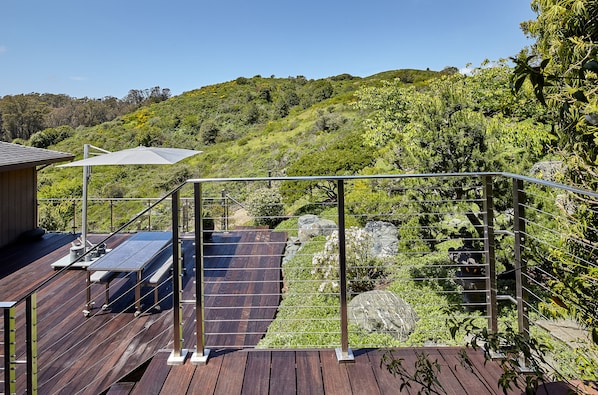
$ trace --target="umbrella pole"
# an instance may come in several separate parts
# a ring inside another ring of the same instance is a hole
[[[88,231],[87,220],[87,204],[88,184],[90,176],[89,166],[83,166],[83,180],[82,203],[82,235],[83,251],[86,252],[88,251],[87,242],[87,235]],[[87,159],[89,156],[89,144],[84,144],[84,159]]]

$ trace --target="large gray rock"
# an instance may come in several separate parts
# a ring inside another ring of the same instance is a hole
[[[372,235],[373,244],[371,250],[373,256],[378,257],[387,257],[396,255],[398,252],[398,231],[395,225],[382,221],[371,221],[366,224],[365,231]]]
[[[285,251],[283,259],[283,264],[291,260],[300,249],[301,249],[302,245],[298,237],[289,237],[287,242],[286,244]]]
[[[564,168],[562,161],[542,161],[534,164],[530,170],[530,174],[535,177],[545,180],[550,181],[556,181],[556,177],[558,174],[563,172]]]
[[[410,305],[395,294],[389,291],[377,290],[361,293],[349,302],[348,307],[348,315],[349,321],[370,332],[386,333],[404,342],[415,328],[419,318]]]
[[[313,237],[322,235],[327,236],[333,232],[337,230],[337,225],[332,220],[322,219],[315,215],[308,214],[303,216],[299,217],[298,222],[298,235],[301,242],[305,242]]]

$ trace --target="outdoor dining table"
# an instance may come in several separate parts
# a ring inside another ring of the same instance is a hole
[[[140,232],[136,233],[109,252],[97,259],[87,267],[87,306],[89,306],[91,297],[90,291],[91,279],[91,272],[100,271],[130,273],[136,273],[135,294],[135,315],[141,314],[141,297],[142,275],[143,271],[172,241],[172,232],[164,232],[152,231],[150,232]]]

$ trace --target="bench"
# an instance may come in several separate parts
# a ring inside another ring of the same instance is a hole
[[[91,286],[91,284],[105,284],[105,302],[102,306],[102,310],[107,310],[109,305],[109,290],[110,282],[120,273],[108,271],[95,271],[91,273],[88,273],[88,290]],[[93,304],[88,297],[88,302],[83,312],[85,316],[89,316]]]
[[[159,301],[159,288],[160,284],[164,281],[165,277],[169,274],[172,268],[173,262],[173,258],[171,254],[164,262],[160,263],[160,261],[155,262],[146,269],[145,269],[143,274],[144,280],[142,285],[146,286],[153,287],[154,295],[154,308],[159,311],[160,310]]]

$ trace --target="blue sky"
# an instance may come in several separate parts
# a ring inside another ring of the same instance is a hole
[[[145,89],[157,86],[170,89],[173,95],[208,85],[256,75],[283,77],[302,75],[311,80],[346,73],[363,77],[384,71],[405,68],[440,70],[447,66],[463,68],[468,64],[478,66],[486,59],[495,60],[511,56],[530,43],[519,28],[520,22],[534,18],[528,0],[343,0],[305,0],[301,1],[269,0],[244,1],[240,0],[101,0],[1,0],[0,9],[0,96],[34,92],[65,94],[75,97],[101,98],[107,96],[122,98],[132,89]]]

